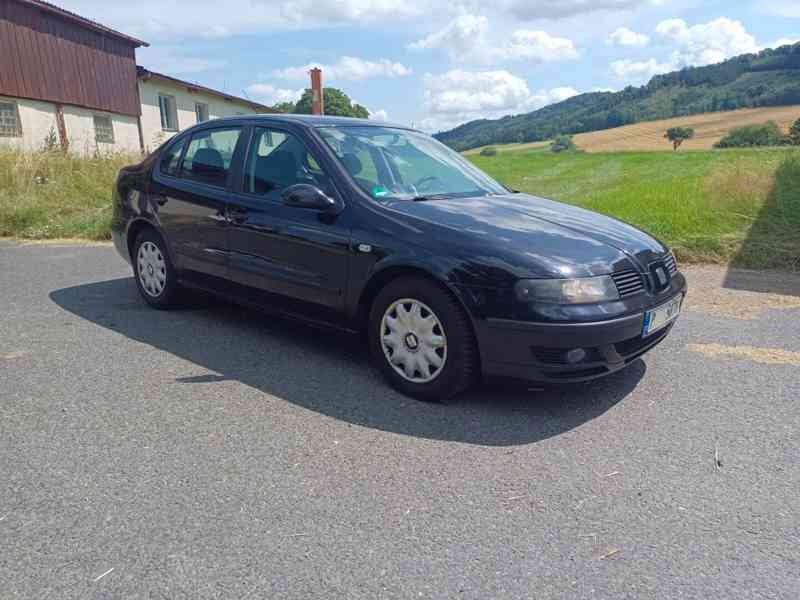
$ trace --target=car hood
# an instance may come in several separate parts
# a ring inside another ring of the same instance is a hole
[[[658,240],[632,226],[607,216],[577,207],[525,194],[509,194],[495,196],[437,199],[422,202],[398,201],[392,203],[393,209],[426,222],[437,228],[446,228],[460,232],[463,236],[454,236],[464,243],[463,235],[469,236],[468,244],[480,253],[480,248],[490,248],[498,254],[495,258],[514,265],[517,275],[570,277],[606,274],[634,263],[641,268],[668,250]]]

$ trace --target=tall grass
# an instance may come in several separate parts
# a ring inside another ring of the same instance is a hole
[[[24,153],[0,149],[0,236],[12,236],[31,239],[78,238],[101,240],[110,238],[111,201],[112,187],[120,167],[140,161],[139,157],[120,154],[91,158],[82,158],[57,151],[50,152]]]

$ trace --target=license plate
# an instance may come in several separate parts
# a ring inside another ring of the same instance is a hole
[[[666,303],[645,313],[642,337],[646,337],[662,329],[678,318],[681,308],[683,296],[679,295]]]

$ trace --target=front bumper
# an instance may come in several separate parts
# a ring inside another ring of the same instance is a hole
[[[540,382],[577,382],[590,380],[607,375],[623,368],[663,341],[673,327],[673,323],[647,337],[642,337],[645,311],[605,321],[574,323],[539,323],[490,318],[476,328],[484,375]],[[685,288],[666,299],[662,298],[647,310],[686,292]],[[570,350],[582,352],[567,354]],[[583,354],[579,361],[574,359]]]

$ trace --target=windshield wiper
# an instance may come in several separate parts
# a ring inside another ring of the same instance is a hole
[[[427,195],[422,195],[416,196],[411,198],[412,201],[417,202],[427,201],[434,200],[443,199],[447,199],[453,197],[449,194],[431,194]]]

